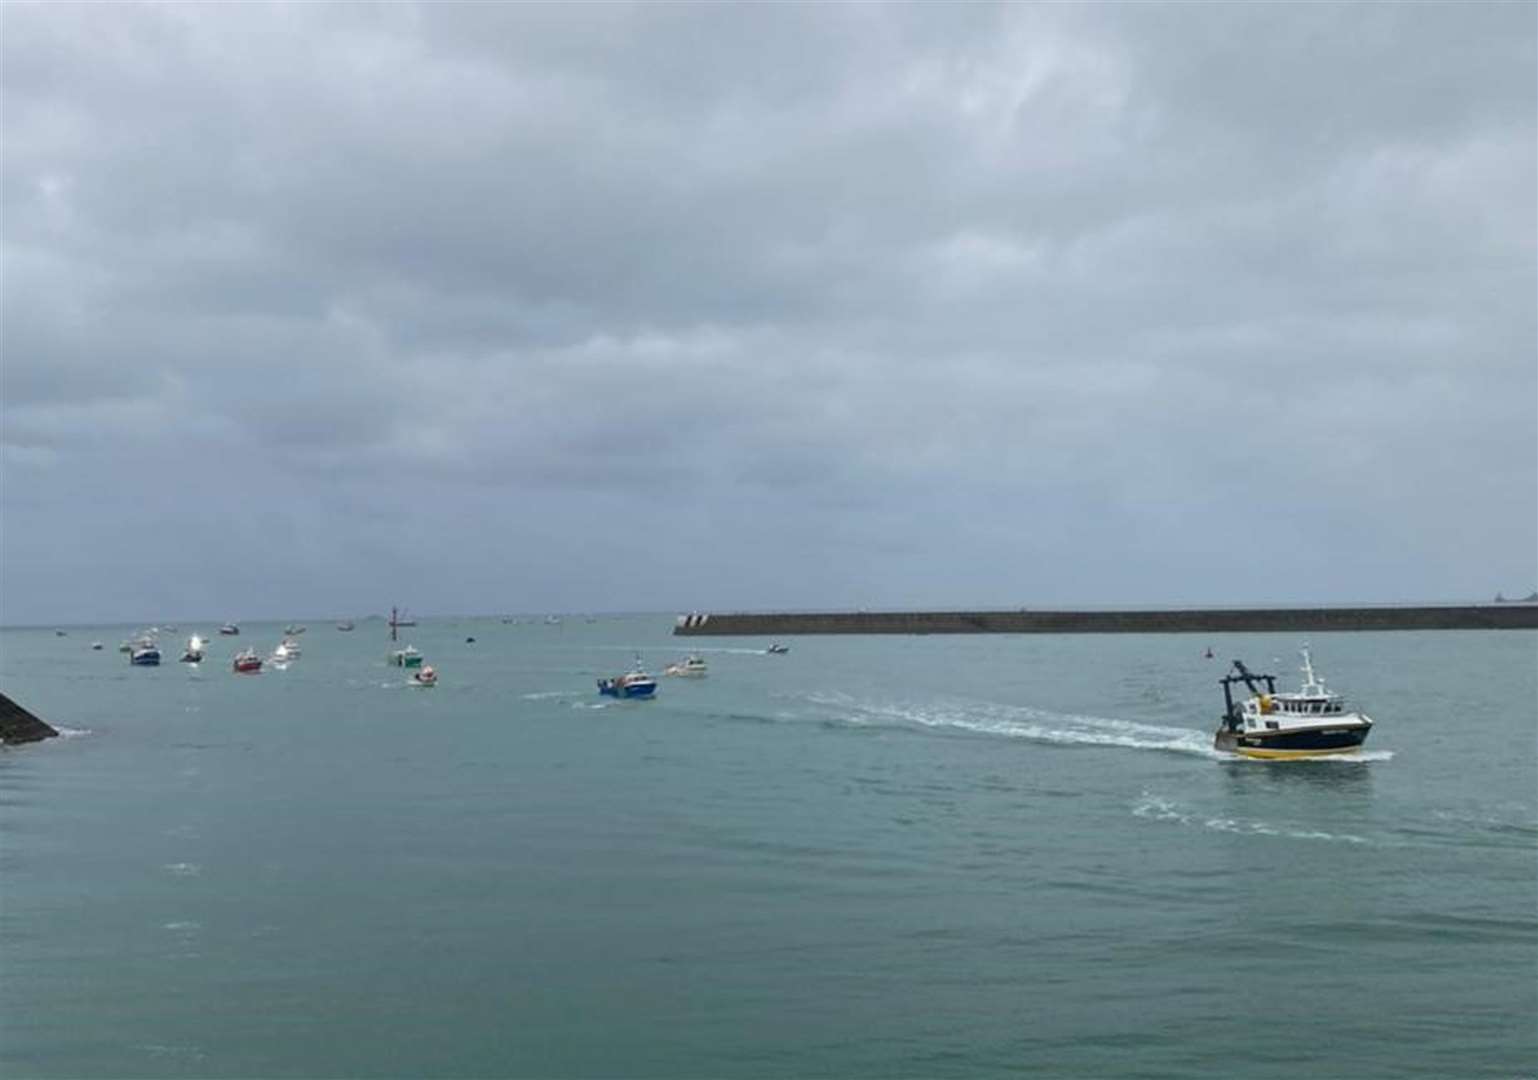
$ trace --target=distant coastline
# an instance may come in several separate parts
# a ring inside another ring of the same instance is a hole
[[[1538,604],[1508,601],[1497,604],[1280,607],[1138,610],[1049,610],[918,612],[693,613],[677,617],[674,632],[678,636],[842,634],[1117,633],[1323,632],[1338,631],[1538,629]]]

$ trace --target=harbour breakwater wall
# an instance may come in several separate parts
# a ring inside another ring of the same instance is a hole
[[[1504,604],[1285,608],[1129,610],[1046,610],[921,612],[767,613],[692,614],[679,616],[673,633],[680,636],[778,636],[824,634],[1132,633],[1315,632],[1338,631],[1538,629],[1538,604]]]

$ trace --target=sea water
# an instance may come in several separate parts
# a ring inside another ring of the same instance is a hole
[[[1538,1070],[1538,636],[1530,632],[1316,634],[1311,641],[1318,671],[1377,722],[1364,752],[1348,760],[1270,763],[1233,760],[1211,750],[1226,662],[1235,656],[1295,689],[1298,639],[1274,635],[801,637],[776,657],[757,639],[672,639],[669,616],[507,624],[497,619],[438,619],[401,633],[442,676],[426,691],[387,663],[388,627],[371,619],[349,634],[312,623],[299,661],[249,677],[229,670],[236,648],[276,646],[280,625],[248,625],[237,639],[187,624],[168,640],[165,666],[133,669],[114,646],[132,627],[0,631],[0,689],[65,731],[65,738],[0,752],[0,1074],[19,1077],[482,1076],[596,1077],[901,1076],[1513,1077]],[[599,698],[594,679],[626,671],[637,655],[654,672],[694,650],[710,664],[705,680],[664,679],[650,703]],[[196,630],[212,640],[203,665],[177,665],[175,642]]]

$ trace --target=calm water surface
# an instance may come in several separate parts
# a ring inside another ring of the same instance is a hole
[[[387,630],[365,621],[351,634],[312,624],[299,662],[251,678],[228,670],[237,646],[276,646],[279,626],[246,626],[240,639],[214,638],[207,663],[134,670],[114,648],[131,627],[0,631],[0,687],[71,735],[0,754],[0,1072],[9,1077],[488,1076],[1166,1076],[1511,1077],[1538,1072],[1538,642],[1531,632],[1320,634],[1311,639],[1320,672],[1379,722],[1361,760],[1272,764],[1225,760],[1209,751],[1225,660],[1236,655],[1296,686],[1296,638],[1268,635],[799,638],[786,657],[763,656],[764,640],[670,638],[670,617],[512,626],[493,620],[427,621],[409,637],[442,672],[438,689],[416,691],[384,663]],[[711,664],[706,681],[664,680],[654,703],[600,701],[592,680],[624,670],[637,650],[654,671],[695,647]]]

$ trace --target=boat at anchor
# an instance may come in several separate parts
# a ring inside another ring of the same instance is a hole
[[[1374,724],[1368,715],[1346,710],[1343,696],[1327,689],[1313,667],[1307,644],[1301,649],[1303,684],[1298,692],[1276,693],[1274,675],[1253,673],[1240,660],[1233,661],[1233,673],[1220,678],[1227,707],[1214,739],[1214,748],[1252,758],[1271,759],[1309,758],[1347,753],[1360,749]],[[1251,696],[1235,703],[1233,689],[1242,682]]]

